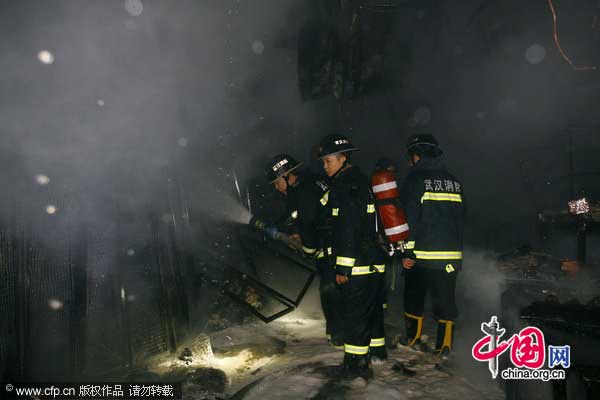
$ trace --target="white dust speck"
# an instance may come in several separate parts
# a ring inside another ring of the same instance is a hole
[[[48,176],[41,174],[37,174],[39,175],[35,175],[35,181],[40,185],[46,185],[50,182],[50,178]]]
[[[428,107],[424,106],[420,106],[422,107],[417,108],[415,112],[413,117],[418,125],[427,125],[431,120],[432,115],[431,111]]]
[[[59,310],[63,308],[64,304],[63,302],[57,299],[51,299],[48,301],[48,305],[51,309],[55,310]]]
[[[262,55],[262,54],[264,51],[265,47],[263,42],[259,40],[255,40],[252,44],[252,48],[253,52],[257,55]]]
[[[531,64],[538,64],[543,61],[546,55],[546,49],[542,45],[538,44],[534,44],[526,49],[525,56],[526,60]]]
[[[49,51],[47,50],[43,50],[38,53],[38,58],[41,63],[46,64],[52,64],[54,61],[54,57],[52,53]]]
[[[141,0],[125,0],[124,5],[125,8],[128,13],[133,16],[139,16],[142,14],[143,10],[143,5]]]

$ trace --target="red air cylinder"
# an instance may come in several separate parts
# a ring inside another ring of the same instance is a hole
[[[396,206],[397,200],[399,196],[399,192],[394,172],[386,170],[375,172],[371,179],[372,189],[374,194],[379,215],[384,228],[385,233],[390,243],[395,243],[408,239],[409,229],[404,210]]]

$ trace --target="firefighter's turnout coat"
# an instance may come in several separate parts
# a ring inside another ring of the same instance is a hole
[[[446,169],[441,158],[422,158],[410,171],[400,192],[400,199],[406,213],[410,231],[407,246],[407,256],[416,260],[419,268],[427,268],[447,271],[460,270],[462,265],[463,233],[465,214],[465,206],[461,182]]]
[[[341,286],[343,305],[339,311],[343,315],[345,353],[359,357],[366,356],[369,352],[369,348],[384,346],[385,342],[382,321],[382,311],[379,296],[381,273],[385,268],[383,255],[377,244],[376,223],[376,211],[368,179],[357,167],[348,166],[343,169],[332,179],[328,202],[333,217],[332,230],[332,249],[335,274],[349,276],[349,282]]]

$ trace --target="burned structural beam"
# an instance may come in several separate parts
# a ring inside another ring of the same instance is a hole
[[[587,255],[587,223],[579,215],[578,219],[577,232],[577,261],[582,265],[586,263]]]

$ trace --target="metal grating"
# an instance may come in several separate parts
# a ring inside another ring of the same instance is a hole
[[[186,269],[180,253],[184,247],[171,221],[159,217],[160,211],[169,205],[167,200],[169,185],[165,185],[165,200],[152,211],[131,212],[125,217],[117,211],[119,205],[114,205],[114,211],[104,212],[103,218],[88,219],[95,204],[79,191],[57,186],[14,189],[19,199],[2,205],[2,216],[8,215],[0,231],[0,351],[0,371],[2,378],[10,377],[35,380],[55,380],[122,367],[134,367],[150,356],[169,350],[173,351],[186,334],[189,322],[184,287]]]

